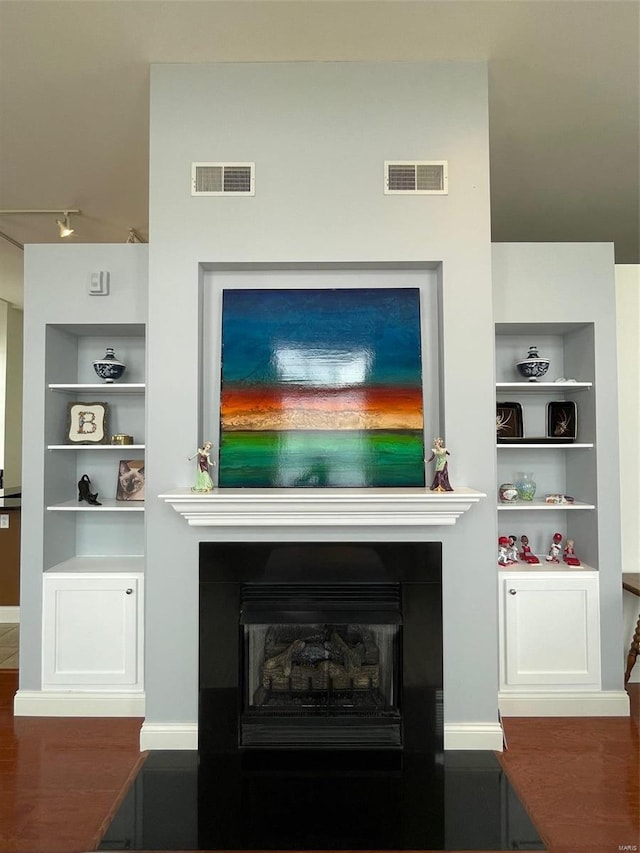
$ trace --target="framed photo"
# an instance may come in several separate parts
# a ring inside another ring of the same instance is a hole
[[[106,444],[108,404],[103,402],[74,402],[68,404],[67,442],[74,444]]]
[[[523,417],[521,404],[516,402],[500,402],[496,404],[496,430],[498,443],[502,441],[506,442],[517,438],[520,439],[523,437]]]
[[[121,501],[142,501],[145,497],[145,475],[144,460],[120,460],[119,465],[116,494],[116,500]]]
[[[547,404],[547,436],[556,440],[575,441],[577,436],[577,404],[573,401],[554,401]]]

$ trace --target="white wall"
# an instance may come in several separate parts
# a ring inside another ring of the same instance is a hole
[[[6,406],[6,387],[7,355],[7,330],[9,306],[7,302],[0,300],[0,414],[0,468],[4,468],[5,464],[5,435],[6,423],[4,415]]]
[[[6,343],[6,382],[4,430],[4,487],[13,487],[21,485],[22,420],[23,349],[23,311],[9,305],[7,312]]]
[[[237,64],[152,66],[151,115],[149,338],[147,492],[150,496],[191,484],[192,466],[185,461],[197,445],[199,397],[199,286],[204,264],[235,269],[234,265],[323,264],[436,263],[441,273],[443,385],[443,420],[453,485],[467,485],[491,495],[452,528],[430,528],[423,538],[443,541],[444,565],[445,721],[494,723],[497,718],[497,602],[493,361],[486,66],[482,63],[404,64],[315,63]],[[216,538],[208,529],[189,528],[167,505],[147,500],[146,709],[149,724],[192,722],[197,719],[198,541]],[[411,198],[382,195],[384,159],[449,159],[449,196]],[[192,198],[189,191],[192,161],[255,161],[257,188],[253,198]]]
[[[620,481],[622,536],[622,572],[640,572],[640,445],[639,436],[640,414],[640,265],[616,265],[615,272],[618,349],[619,424],[621,467]]]
[[[640,265],[617,265],[615,270],[618,344],[619,423],[621,465],[620,485],[622,536],[622,572],[640,572],[640,443],[639,439],[640,403]],[[634,632],[640,609],[640,598],[625,590],[623,597],[623,661],[626,666],[626,657]],[[640,664],[636,664],[630,678],[631,682],[640,682]]]

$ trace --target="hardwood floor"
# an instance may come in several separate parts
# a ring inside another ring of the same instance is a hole
[[[13,717],[12,704],[17,685],[16,671],[0,671],[0,852],[5,853],[77,853],[94,850],[145,757],[138,752],[140,719],[37,718]],[[640,684],[630,684],[632,718],[506,718],[504,722],[509,748],[499,758],[551,853],[615,853],[620,849],[637,850],[640,846],[639,746]]]
[[[74,853],[94,850],[127,788],[145,757],[138,752],[141,719],[116,719],[13,717],[12,705],[17,686],[17,671],[0,670],[0,851],[15,853]]]
[[[602,853],[640,849],[640,751],[639,732],[640,684],[629,684],[627,688],[632,701],[632,717],[625,718],[506,718],[503,722],[509,748],[499,759],[542,838],[553,853]]]

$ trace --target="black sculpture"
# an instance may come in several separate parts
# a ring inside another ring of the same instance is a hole
[[[79,493],[78,498],[79,503],[84,500],[91,505],[101,506],[102,504],[97,499],[99,493],[93,493],[90,491],[91,483],[90,478],[84,473],[78,483],[78,489]]]

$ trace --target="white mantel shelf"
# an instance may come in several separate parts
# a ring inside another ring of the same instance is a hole
[[[204,493],[195,493],[187,489],[159,495],[160,499],[171,505],[190,526],[224,528],[253,527],[251,528],[352,526],[414,528],[452,525],[486,495],[473,489],[461,487],[452,492],[441,493],[415,488],[374,490],[364,489],[225,489]]]

